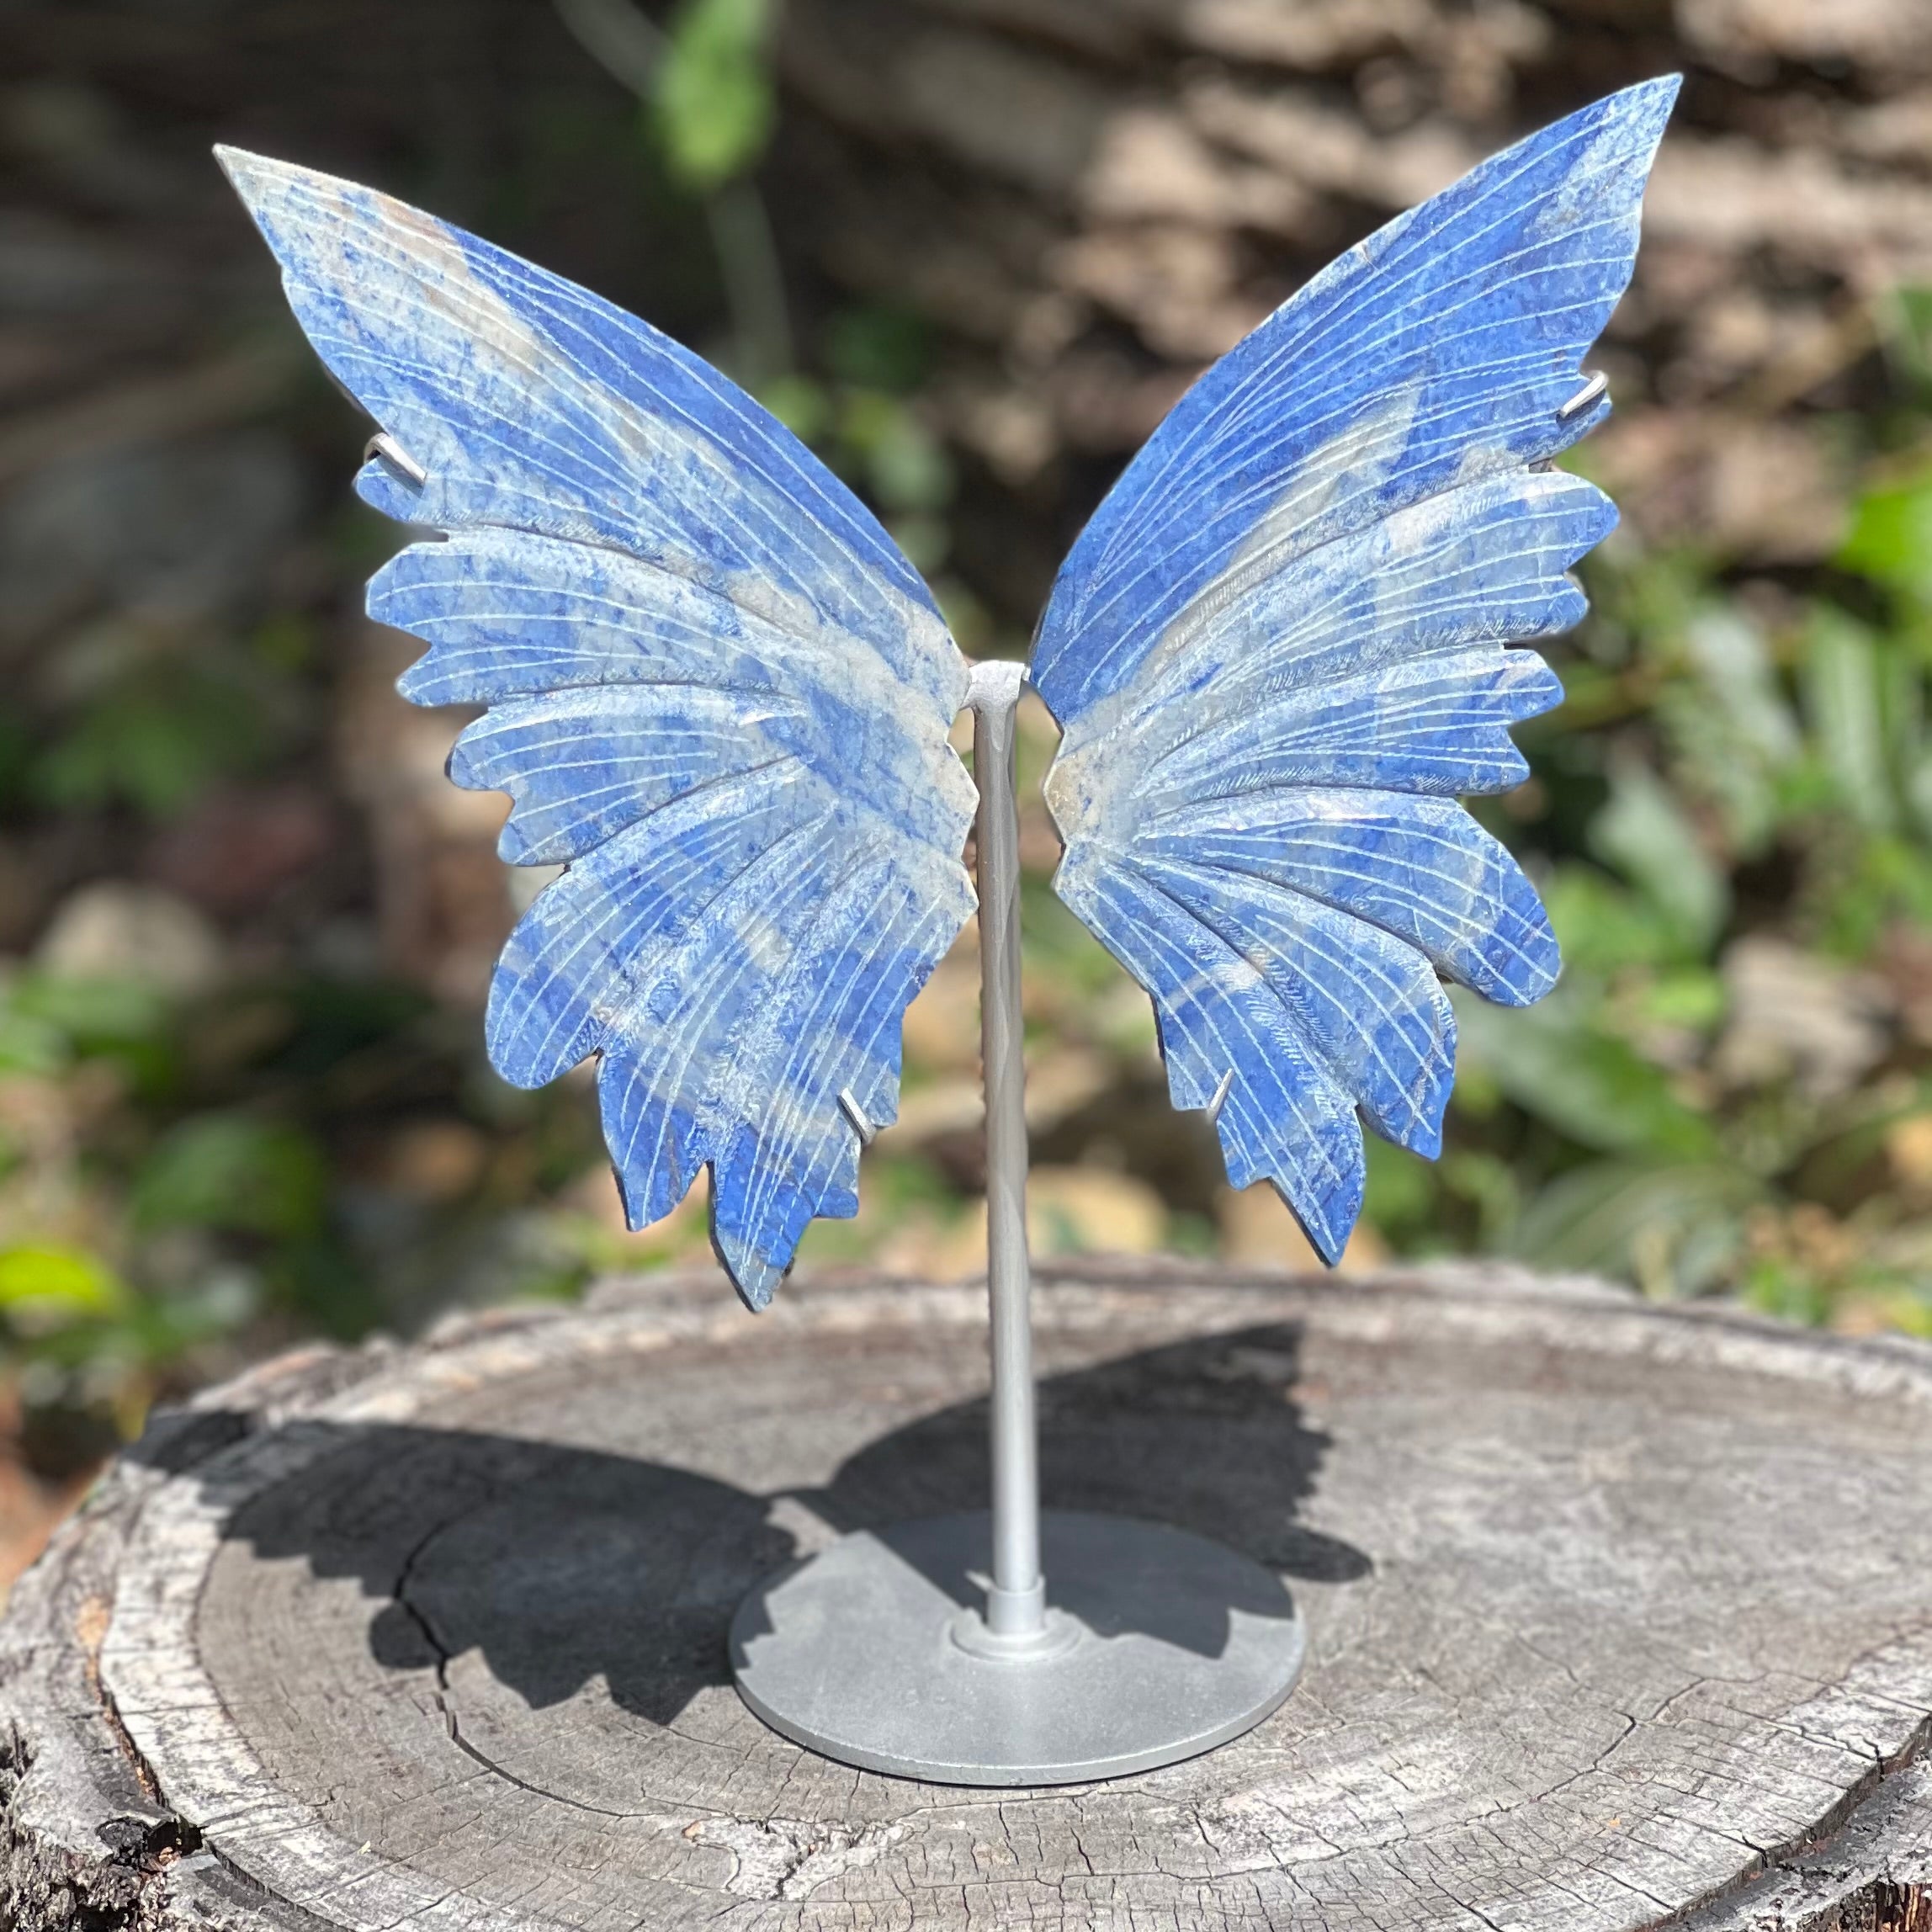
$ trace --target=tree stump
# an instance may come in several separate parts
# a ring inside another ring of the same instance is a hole
[[[1045,1497],[1052,1505],[1136,1513],[1226,1541],[1287,1576],[1310,1626],[1310,1665],[1287,1706],[1248,1737],[1188,1764],[1112,1783],[1011,1794],[937,1787],[857,1772],[810,1756],[762,1728],[730,1687],[723,1637],[737,1599],[758,1574],[847,1529],[979,1505],[985,1489],[983,1292],[847,1277],[795,1283],[755,1320],[712,1278],[618,1286],[579,1310],[463,1320],[417,1346],[289,1355],[155,1425],[16,1590],[0,1640],[0,1779],[8,1797],[2,1924],[104,1928],[1001,1928],[1725,1929],[1932,1926],[1932,1781],[1912,1760],[1932,1722],[1932,1348],[1826,1337],[1487,1268],[1325,1282],[1161,1266],[1058,1271],[1038,1295]]]

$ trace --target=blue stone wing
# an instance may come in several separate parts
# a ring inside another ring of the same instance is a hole
[[[1607,414],[1607,401],[1579,366],[1630,279],[1644,183],[1678,84],[1668,77],[1607,98],[1505,151],[1335,261],[1200,379],[1123,475],[1063,565],[1036,640],[1030,676],[1064,730],[1047,794],[1066,847],[1056,889],[1153,995],[1176,1105],[1213,1107],[1231,1181],[1271,1180],[1326,1259],[1337,1259],[1361,1208],[1364,1170],[1358,1116],[1397,1144],[1434,1155],[1454,1069],[1454,1019],[1439,974],[1506,1005],[1531,1002],[1554,983],[1558,953],[1537,894],[1506,852],[1455,801],[1515,786],[1526,773],[1509,727],[1560,702],[1561,686],[1537,654],[1504,647],[1574,624],[1585,603],[1567,571],[1616,522],[1608,498],[1549,461]]]
[[[357,487],[379,510],[443,534],[404,549],[371,582],[369,613],[429,644],[401,685],[416,703],[486,706],[450,757],[455,783],[511,794],[501,851],[511,862],[565,865],[512,932],[494,977],[486,1029],[491,1061],[514,1084],[539,1085],[595,1054],[604,1129],[632,1226],[667,1213],[709,1165],[714,1245],[749,1303],[765,1304],[814,1215],[854,1213],[861,1127],[896,1117],[901,1014],[974,907],[961,854],[975,795],[946,735],[964,698],[968,669],[922,581],[868,512],[779,423],[705,362],[597,296],[369,188],[227,150],[221,159],[279,261],[294,310],[324,361],[383,429]]]

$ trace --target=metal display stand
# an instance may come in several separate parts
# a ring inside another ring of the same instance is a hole
[[[444,541],[407,545],[371,585],[369,615],[430,642],[401,687],[417,703],[483,702],[450,756],[455,782],[513,796],[500,850],[517,862],[567,862],[504,951],[489,1034],[491,1065],[514,1085],[539,1086],[593,1052],[629,1219],[641,1226],[709,1162],[716,1248],[749,1307],[763,1307],[871,1123],[852,1086],[824,1105],[829,1069],[883,1091],[878,1025],[965,910],[956,854],[969,801],[947,746],[959,662],[909,562],[805,448],[715,371],[586,291],[367,188],[231,148],[220,158],[278,257],[298,320],[379,427],[358,486],[371,505]],[[1318,1178],[1361,1172],[1358,1114],[1404,1145],[1434,1147],[1453,1056],[1432,966],[1497,1001],[1525,1005],[1554,985],[1558,949],[1526,878],[1441,795],[1508,789],[1523,773],[1503,731],[1562,697],[1540,659],[1501,648],[1574,624],[1582,605],[1562,569],[1611,527],[1609,500],[1549,463],[1606,413],[1606,379],[1573,375],[1629,282],[1643,183],[1679,82],[1666,76],[1611,95],[1495,157],[1317,278],[1202,376],[1151,438],[1063,564],[1035,639],[1034,674],[1095,783],[1069,815],[1069,909],[1137,967],[1176,1055],[1171,1089],[1218,1121],[1232,1172],[1271,1176],[1330,1259],[1345,1245],[1361,1197]],[[733,1664],[745,1702],[778,1731],[838,1761],[947,1782],[1013,1786],[1113,1775],[1184,1759],[1250,1728],[1287,1696],[1306,1644],[1293,1602],[1266,1568],[1176,1529],[1103,1515],[1041,1515],[1027,1245],[1015,723],[1027,671],[997,661],[974,667],[991,1332],[990,1510],[853,1535],[752,1591],[732,1622]],[[1117,899],[1149,772],[1202,874],[1172,912],[1211,935],[1279,933],[1279,895],[1319,900],[1375,954],[1377,992],[1318,942],[1266,938],[1280,975],[1203,973],[1196,940],[1142,948]],[[752,873],[824,825],[820,788],[874,778],[868,816],[774,893]],[[1250,822],[1193,838],[1184,815],[1221,805],[1224,764],[1261,799]],[[863,958],[848,946],[857,881],[878,878],[894,923]],[[1301,1048],[1271,1051],[1277,1027],[1334,1064],[1319,1118],[1298,1100]],[[732,682],[740,654],[823,634],[827,650],[778,650],[753,690]],[[1335,820],[1303,794],[1330,783],[1370,790],[1379,803]],[[1286,1151],[1275,1123],[1293,1118],[1309,1144]],[[877,732],[878,772],[847,772]],[[1243,839],[1277,848],[1250,871]],[[820,974],[836,997],[797,1006]],[[655,1140],[617,1118],[667,1123]]]
[[[1040,1511],[1025,1202],[1027,1172],[1016,778],[1016,714],[1026,674],[1020,663],[995,660],[974,666],[969,698],[974,716],[990,1319],[990,1510],[854,1534],[757,1585],[738,1609],[730,1638],[737,1687],[748,1706],[780,1733],[831,1758],[870,1770],[944,1783],[1016,1787],[1119,1776],[1188,1758],[1243,1733],[1281,1705],[1298,1675],[1305,1647],[1304,1628],[1281,1580],[1245,1557],[1190,1533],[1126,1517]]]

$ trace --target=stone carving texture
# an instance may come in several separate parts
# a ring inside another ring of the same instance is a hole
[[[1614,94],[1503,152],[1334,263],[1201,378],[1129,466],[1063,565],[1035,647],[1032,678],[1065,732],[1047,792],[1067,850],[1058,890],[1154,996],[1175,1104],[1216,1109],[1230,1181],[1272,1180],[1327,1259],[1337,1260],[1360,1210],[1365,1169],[1356,1111],[1388,1139],[1433,1156],[1453,1075],[1455,1025],[1438,972],[1499,1002],[1526,1005],[1554,984],[1558,948],[1536,894],[1515,863],[1453,801],[1513,788],[1527,772],[1507,728],[1560,702],[1563,688],[1539,656],[1505,645],[1567,629],[1585,608],[1566,570],[1615,524],[1608,498],[1548,464],[1609,412],[1579,365],[1631,278],[1643,188],[1678,84],[1669,77]]]
[[[946,735],[964,696],[968,670],[924,584],[868,511],[774,418],[698,357],[597,297],[395,199],[310,171],[227,150],[222,159],[281,264],[294,310],[323,360],[383,427],[357,488],[379,511],[447,535],[406,547],[371,583],[369,613],[430,643],[401,687],[416,702],[488,705],[451,756],[455,783],[512,797],[500,851],[512,863],[566,863],[511,936],[493,982],[486,1037],[493,1064],[516,1085],[539,1086],[597,1053],[604,1131],[634,1227],[666,1215],[711,1163],[715,1242],[746,1300],[764,1305],[814,1215],[854,1213],[860,1141],[838,1096],[882,1125],[896,1117],[901,1014],[974,905],[960,856],[974,794]]]
[[[919,576],[869,513],[784,427],[701,359],[586,292],[390,198],[312,172],[226,150],[223,159],[281,264],[295,313],[327,364],[382,426],[357,487],[380,511],[443,534],[406,547],[371,583],[370,614],[429,643],[401,687],[416,702],[486,705],[450,760],[457,783],[511,794],[503,857],[567,867],[512,933],[494,978],[487,1043],[506,1079],[537,1086],[597,1054],[604,1129],[634,1227],[668,1213],[709,1163],[717,1248],[751,1305],[766,1304],[813,1216],[855,1213],[860,1138],[896,1117],[901,1014],[974,905],[959,856],[974,799],[945,734],[965,694],[966,666]],[[1066,732],[1048,788],[1067,848],[1059,893],[1154,996],[1176,1104],[1213,1108],[1233,1182],[1273,1181],[1328,1259],[1339,1258],[1362,1202],[1361,1116],[1393,1141],[1433,1155],[1453,1074],[1455,1023],[1438,972],[1505,1004],[1526,1004],[1554,983],[1558,950],[1534,889],[1455,799],[1510,788],[1526,773],[1507,729],[1562,698],[1541,658],[1504,646],[1574,624],[1584,605],[1566,571],[1613,525],[1608,498],[1548,463],[1608,413],[1579,363],[1630,279],[1643,188],[1677,84],[1664,78],[1611,96],[1495,157],[1335,263],[1213,367],[1156,432],[1073,549],[1044,617],[1030,674]]]

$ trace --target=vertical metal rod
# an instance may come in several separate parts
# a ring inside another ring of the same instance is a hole
[[[1040,1567],[1038,1477],[1025,1202],[1028,1152],[1024,1102],[1016,767],[1016,713],[1025,671],[1016,661],[991,661],[974,665],[969,698],[974,713],[974,772],[979,791],[977,857],[982,975],[982,1053],[985,1097],[991,1372],[990,1409],[992,1577],[985,1614],[986,1627],[995,1636],[1021,1640],[1044,1634],[1045,1592]]]

